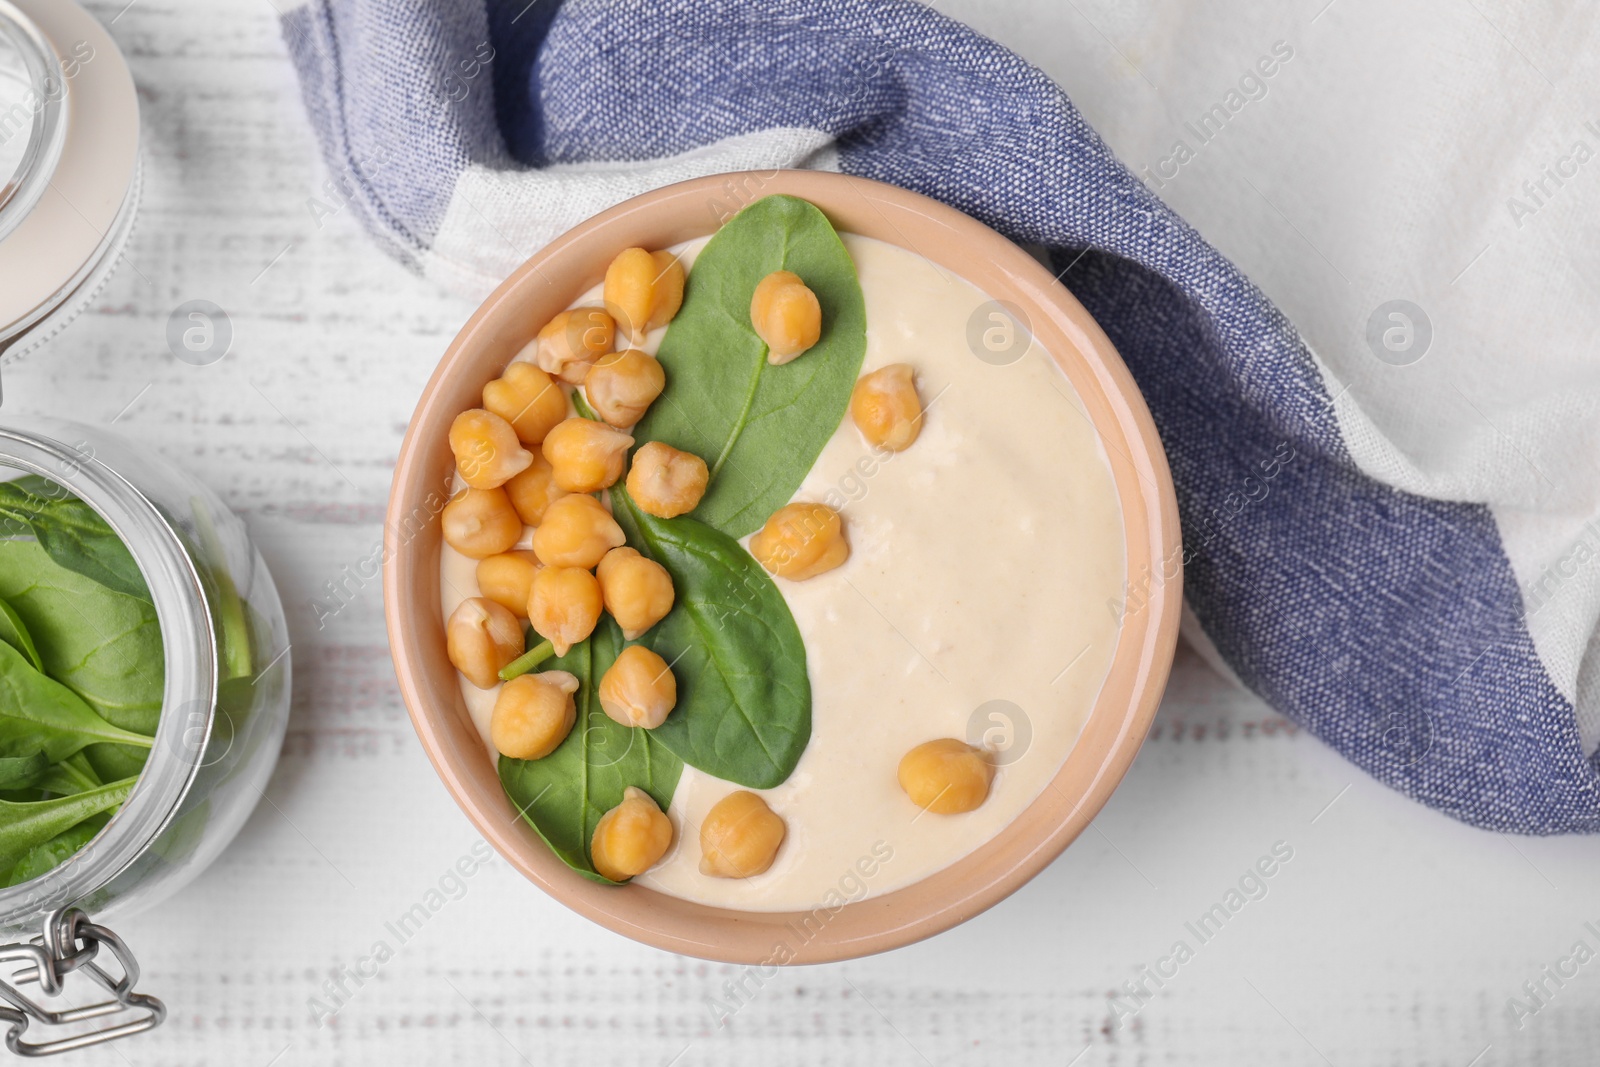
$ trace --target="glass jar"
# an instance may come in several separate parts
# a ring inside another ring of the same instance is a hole
[[[160,901],[202,871],[234,837],[261,796],[280,748],[291,704],[289,646],[284,615],[274,586],[241,521],[208,488],[157,456],[102,428],[0,414],[0,482],[26,473],[41,477],[92,507],[126,544],[147,583],[164,648],[163,704],[150,753],[127,800],[97,835],[66,861],[27,882],[0,890],[0,1019],[10,1051],[30,1055],[63,1051],[150,1029],[166,1014],[161,1001],[135,991],[138,968],[126,945],[97,921]],[[141,188],[138,99],[128,67],[106,30],[73,0],[0,0],[0,361],[16,357],[50,340],[93,300],[119,263],[134,226]],[[54,1009],[66,979],[81,971],[110,995],[84,1007]],[[48,1041],[23,1036],[35,1022],[49,1027]],[[97,964],[113,955],[121,967],[119,978]]]
[[[35,879],[0,891],[0,932],[18,939],[81,908],[101,919],[157,902],[193,878],[221,853],[261,798],[281,745],[290,710],[290,656],[286,621],[275,586],[242,521],[204,484],[109,430],[52,419],[7,417],[0,426],[0,480],[33,473],[92,506],[126,545],[145,579],[157,616],[166,661],[162,710],[150,755],[127,801],[100,833],[75,855]],[[71,930],[59,933],[69,957],[75,945]],[[123,1000],[120,1009],[141,1005]]]

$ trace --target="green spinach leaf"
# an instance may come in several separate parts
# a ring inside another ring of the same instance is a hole
[[[149,600],[148,589],[141,572],[123,541],[92,507],[42,478],[31,476],[0,484],[0,519],[19,531],[26,526],[51,558],[60,565],[122,594]]]
[[[683,306],[664,336],[657,355],[667,373],[666,389],[632,432],[638,442],[658,440],[702,456],[711,468],[711,484],[692,517],[737,539],[755,530],[778,508],[789,502],[844,416],[867,346],[865,306],[855,267],[840,238],[819,208],[794,196],[774,195],[756,201],[723,226],[700,252],[687,278]],[[819,344],[782,367],[767,364],[767,349],[750,324],[750,302],[759,280],[777,269],[796,272],[816,294],[824,317]]]
[[[76,795],[46,801],[22,802],[0,801],[0,870],[13,870],[34,849],[97,814],[114,811],[126,800],[137,780],[130,778]]]
[[[637,642],[649,646],[671,665],[679,687],[676,707],[651,736],[700,771],[752,788],[771,788],[788,779],[810,739],[811,699],[804,642],[787,604],[771,578],[735,539],[691,518],[656,519],[636,507],[620,483],[611,489],[612,510],[632,546],[662,564],[672,577],[676,599],[672,611]]]
[[[603,618],[590,638],[548,663],[548,669],[569,671],[579,680],[575,726],[560,747],[543,759],[528,761],[501,757],[497,768],[508,797],[554,852],[573,869],[591,880],[612,884],[595,871],[589,857],[589,843],[600,816],[621,802],[627,786],[642,788],[665,810],[668,806],[682,771],[682,762],[647,730],[622,726],[607,717],[596,696],[599,680],[624,645],[620,630],[609,616]]]
[[[8,755],[21,756],[42,752],[50,763],[58,762],[94,743],[117,743],[150,747],[151,739],[114,726],[101,717],[72,691],[34,668],[18,651],[7,644],[0,643],[0,744]]]
[[[22,619],[8,603],[0,598],[0,639],[22,653],[37,670],[44,670],[44,665],[36,646]]]
[[[111,813],[100,813],[29,849],[9,872],[5,885],[14,886],[38,877],[64,862],[88,844],[110,820]]]
[[[36,542],[25,540],[0,541],[0,596],[16,610],[37,645],[47,675],[73,690],[110,724],[148,736],[154,735],[162,704],[165,682],[164,658],[158,619],[151,602],[115,591],[58,563]]]

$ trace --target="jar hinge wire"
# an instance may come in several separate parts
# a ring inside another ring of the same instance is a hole
[[[133,991],[139,976],[138,963],[123,940],[109,929],[92,923],[80,908],[61,908],[51,913],[45,921],[43,934],[29,941],[0,946],[0,965],[16,962],[31,965],[13,973],[10,981],[0,979],[0,996],[10,1007],[0,1005],[0,1019],[10,1024],[4,1043],[15,1054],[32,1057],[80,1049],[153,1029],[165,1019],[166,1007],[158,998]],[[47,998],[61,997],[66,976],[81,969],[110,995],[110,999],[83,1006],[51,1011],[23,993],[19,987],[36,983]],[[73,1033],[49,1040],[32,1042],[23,1040],[32,1022],[52,1027],[74,1026]],[[122,978],[116,981],[94,961],[102,945],[110,949],[122,971]],[[95,1029],[84,1030],[73,1025],[110,1016],[120,1019]]]

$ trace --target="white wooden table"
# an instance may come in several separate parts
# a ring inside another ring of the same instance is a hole
[[[111,422],[207,479],[248,522],[289,606],[296,680],[294,718],[269,794],[226,857],[173,901],[118,924],[145,964],[145,986],[172,1006],[160,1032],[76,1058],[105,1064],[434,1063],[779,1064],[1203,1063],[1473,1065],[1593,1062],[1600,1035],[1600,962],[1584,966],[1517,1030],[1506,1003],[1583,940],[1600,950],[1600,856],[1590,840],[1515,840],[1462,827],[1381,788],[1183,651],[1152,739],[1095,827],[1038,879],[993,911],[939,938],[876,959],[781,972],[720,1024],[708,1004],[744,973],[626,942],[564,910],[496,859],[401,946],[385,926],[425,898],[478,839],[425,762],[395,691],[376,582],[361,589],[320,629],[310,603],[377,545],[392,462],[417,392],[469,309],[383,259],[347,216],[317,222],[308,207],[324,180],[270,5],[259,0],[92,0],[129,57],[142,94],[147,195],[129,260],[90,312],[53,345],[5,371],[5,408]],[[179,363],[163,342],[168,312],[195,297],[222,305],[236,330],[232,353],[208,368]],[[1188,929],[1276,844],[1294,854],[1226,925],[1203,943]],[[311,998],[334,1004],[323,985],[346,968],[371,973],[320,1026]],[[1144,973],[1182,940],[1193,952],[1159,988]],[[1124,982],[1143,979],[1151,995],[1134,1016],[1116,1008]],[[1107,93],[1088,64],[1074,86],[1074,97]],[[376,969],[364,963],[380,940],[399,950]],[[1061,39],[1062,56],[1105,45]]]

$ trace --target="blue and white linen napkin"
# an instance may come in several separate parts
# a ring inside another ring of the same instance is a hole
[[[390,255],[454,291],[481,297],[545,242],[615,201],[671,182],[724,171],[820,166],[896,184],[948,202],[1019,242],[1049,248],[1064,282],[1105,328],[1141,385],[1169,454],[1183,523],[1187,606],[1215,652],[1245,685],[1381,781],[1456,818],[1498,831],[1547,833],[1600,831],[1597,696],[1579,682],[1600,603],[1600,584],[1575,554],[1600,540],[1577,512],[1540,525],[1540,555],[1560,574],[1509,558],[1504,516],[1469,489],[1453,494],[1398,463],[1385,465],[1381,430],[1273,303],[1154,192],[1188,161],[1158,160],[1145,182],[1123,165],[1049,77],[983,36],[910,0],[567,0],[310,0],[284,14],[283,26],[335,190]],[[1375,343],[1401,363],[1425,321],[1413,303],[1375,310]],[[1129,608],[1159,575],[1131,576]]]

